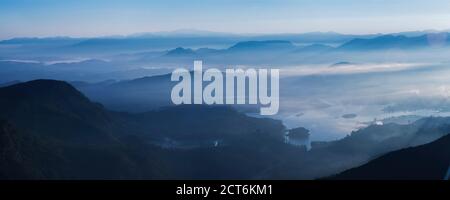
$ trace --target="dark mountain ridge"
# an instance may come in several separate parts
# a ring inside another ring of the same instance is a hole
[[[109,115],[100,104],[93,103],[77,90],[67,83],[62,81],[44,80],[33,81],[21,83],[1,88],[0,89],[0,118],[7,119],[14,122],[17,126],[22,127],[27,131],[41,135],[46,135],[59,138],[73,138],[78,140],[84,136],[90,138],[90,140],[98,140],[105,141],[105,138],[116,130],[114,123],[112,123]],[[64,127],[64,130],[57,128]]]
[[[367,180],[374,180],[378,179],[385,180],[393,179],[402,180],[410,179],[417,180],[426,180],[424,179],[439,180],[444,179],[450,166],[450,135],[448,135],[430,143],[414,147],[404,149],[388,153],[377,158],[361,166],[343,172],[329,178],[344,180],[352,179]]]
[[[0,154],[3,161],[0,165],[0,174],[2,179],[231,179],[252,179],[256,178],[273,179],[312,179],[336,173],[362,164],[387,152],[430,142],[450,132],[450,118],[426,118],[409,125],[387,124],[379,126],[373,125],[355,132],[343,139],[314,145],[310,151],[306,151],[305,147],[286,144],[284,140],[286,130],[281,121],[249,117],[228,107],[204,106],[175,106],[137,114],[108,111],[100,105],[92,102],[66,82],[47,80],[37,80],[0,88],[0,119],[8,120],[0,122]]]
[[[205,174],[194,176],[185,170],[198,173],[208,169],[200,166],[209,162],[219,162],[214,157],[218,156],[211,140],[220,141],[219,147],[229,151],[234,151],[225,146],[257,136],[264,141],[273,141],[265,144],[283,145],[281,141],[284,127],[278,120],[252,118],[226,107],[221,108],[197,106],[192,107],[186,106],[163,108],[157,111],[135,114],[112,112],[105,109],[100,105],[92,102],[70,85],[62,81],[44,80],[37,80],[0,88],[0,102],[1,110],[0,119],[8,119],[0,121],[0,161],[0,179],[135,179],[144,178],[148,179],[163,178],[193,178],[214,176],[218,173]],[[177,150],[179,143],[185,141],[202,143],[210,141],[209,145],[196,147],[199,150]],[[190,159],[197,159],[198,152],[209,157],[202,165]],[[167,150],[161,146],[164,138],[173,141]],[[179,163],[184,161],[197,166],[186,169]],[[238,173],[239,176],[253,176],[249,171]],[[221,170],[229,170],[224,162]],[[256,153],[257,149],[247,153]],[[235,148],[242,148],[240,144]]]

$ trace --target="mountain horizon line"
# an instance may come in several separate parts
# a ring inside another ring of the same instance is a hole
[[[326,31],[317,31],[295,32],[282,32],[252,33],[225,32],[215,31],[196,29],[175,29],[177,30],[165,31],[143,32],[139,32],[127,34],[113,34],[109,35],[87,36],[65,35],[57,35],[35,36],[21,36],[5,38],[0,38],[0,42],[5,41],[17,39],[116,39],[139,38],[166,37],[246,37],[269,36],[274,36],[281,35],[279,36],[294,35],[336,35],[359,36],[371,36],[394,35],[413,35],[435,33],[441,33],[450,32],[450,29],[438,30],[434,29],[411,30],[396,32],[388,32],[358,33],[348,33],[333,31],[332,30]]]

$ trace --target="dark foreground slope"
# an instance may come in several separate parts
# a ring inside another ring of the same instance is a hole
[[[444,179],[450,166],[450,135],[447,135],[433,142],[423,145],[404,149],[392,152],[382,156],[362,166],[348,170],[331,178],[334,179],[380,179],[384,180],[391,179],[398,179],[402,180],[407,179],[432,179],[437,180]]]
[[[185,106],[169,108],[138,114],[119,113],[108,111],[99,104],[92,102],[66,82],[47,80],[37,80],[0,88],[0,179],[162,179],[183,178],[187,179],[206,178],[253,178],[275,161],[280,151],[300,151],[304,149],[286,147],[282,141],[284,126],[277,120],[252,118],[225,107],[218,108],[202,106],[193,107]],[[241,163],[238,168],[235,163]]]
[[[36,80],[0,88],[0,179],[312,179],[331,175],[362,164],[385,153],[430,142],[450,132],[450,118],[426,118],[409,125],[387,124],[381,126],[375,125],[356,131],[347,137],[336,141],[312,144],[312,151],[306,151],[305,147],[286,144],[283,139],[285,128],[281,122],[277,120],[250,117],[227,107],[195,106],[176,106],[143,113],[134,114],[109,111],[99,104],[92,102],[81,93],[65,82],[49,80]]]

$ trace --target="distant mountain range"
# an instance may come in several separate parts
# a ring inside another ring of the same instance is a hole
[[[268,40],[285,40],[297,43],[311,43],[315,42],[322,43],[341,43],[356,38],[369,38],[378,36],[382,34],[359,35],[343,34],[332,32],[321,32],[299,33],[273,34],[241,34],[223,33],[203,31],[190,31],[180,30],[182,31],[167,32],[145,33],[137,34],[126,36],[111,36],[91,38],[50,37],[42,38],[16,38],[0,41],[0,44],[13,44],[28,45],[40,43],[47,43],[51,42],[63,44],[64,43],[75,45],[79,44],[81,46],[99,44],[103,44],[112,46],[123,45],[133,44],[133,42],[140,42],[143,44],[150,45],[150,42],[155,42],[152,44],[158,46],[166,43],[172,43],[172,45],[176,45],[189,46],[188,43],[195,44],[208,43],[215,40],[217,44],[232,44],[240,41],[257,40],[261,41]],[[132,43],[127,43],[126,41],[130,41]]]
[[[0,41],[0,62],[0,75],[6,82],[18,80],[23,81],[41,78],[75,81],[97,82],[110,79],[128,79],[146,76],[170,73],[172,68],[192,65],[193,60],[203,60],[208,66],[222,68],[232,65],[271,66],[290,66],[316,64],[332,65],[343,60],[354,63],[379,62],[379,57],[383,56],[383,61],[392,63],[413,62],[418,58],[433,58],[432,61],[441,60],[445,63],[445,53],[449,46],[449,33],[414,32],[403,35],[398,34],[384,35],[346,35],[334,33],[318,33],[296,34],[254,35],[214,34],[210,35],[206,33],[196,34],[143,35],[124,37],[82,38],[68,38],[64,37],[48,38],[17,38],[9,40]],[[405,56],[416,53],[422,56]],[[388,57],[381,55],[388,53]]]
[[[429,34],[412,37],[408,37],[401,35],[397,36],[391,35],[382,36],[370,39],[354,39],[340,46],[338,49],[343,50],[387,50],[392,49],[411,50],[420,48],[435,47],[448,47],[450,43],[450,37],[449,33],[431,33]]]
[[[416,42],[423,42],[428,37],[446,37],[447,32],[427,31],[406,32],[387,34],[369,34],[365,35],[343,34],[332,32],[322,32],[274,34],[238,34],[222,33],[203,31],[192,31],[180,30],[182,31],[151,33],[136,34],[128,36],[112,36],[92,38],[49,37],[45,38],[16,38],[0,41],[0,45],[20,45],[31,46],[42,45],[45,47],[60,47],[67,46],[66,50],[80,48],[80,50],[110,50],[119,48],[128,50],[161,49],[174,48],[177,46],[184,46],[189,48],[208,45],[217,46],[230,46],[239,42],[248,41],[289,41],[293,43],[308,44],[314,43],[329,44],[343,44],[349,42],[349,45],[357,45],[375,43],[379,42],[383,43],[388,42],[402,43],[412,45],[420,45],[418,44],[410,44]]]
[[[219,48],[215,49],[207,48],[203,48],[196,50],[192,48],[184,48],[180,47],[170,50],[166,53],[161,53],[161,56],[155,56],[151,58],[147,57],[140,62],[169,65],[175,63],[189,64],[192,60],[199,59],[206,61],[211,65],[224,65],[237,64],[260,65],[268,64],[277,65],[291,65],[300,63],[321,62],[328,60],[335,62],[338,56],[341,60],[344,57],[349,59],[356,56],[355,54],[363,55],[366,53],[381,53],[385,51],[392,51],[408,53],[412,53],[419,50],[439,50],[448,49],[450,42],[450,38],[448,33],[431,33],[425,35],[408,37],[401,35],[386,35],[369,38],[355,38],[338,45],[332,45],[320,43],[304,44],[296,44],[289,40],[252,40],[239,42],[227,48]],[[395,61],[395,53],[392,57]]]
[[[32,53],[37,56],[44,56],[50,54],[57,56],[65,56],[69,55],[84,56],[102,56],[114,54],[144,52],[164,51],[181,47],[188,49],[210,48],[219,49],[237,50],[244,48],[247,50],[278,49],[282,48],[293,49],[297,49],[287,43],[305,46],[318,44],[336,47],[340,50],[368,50],[401,49],[418,48],[432,46],[448,46],[448,33],[441,33],[430,31],[409,32],[390,34],[380,34],[360,35],[342,34],[331,32],[318,32],[295,34],[273,34],[263,35],[214,33],[198,31],[190,32],[182,32],[140,34],[129,36],[116,36],[92,38],[78,38],[60,37],[38,38],[16,38],[0,41],[0,45],[14,48],[2,49],[0,52],[5,56],[24,55]]]

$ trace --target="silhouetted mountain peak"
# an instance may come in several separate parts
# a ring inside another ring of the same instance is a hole
[[[176,56],[187,55],[191,55],[195,54],[195,51],[189,48],[185,48],[180,47],[176,48],[172,50],[171,50],[164,55],[171,56]]]
[[[288,49],[292,49],[296,47],[289,41],[279,40],[268,40],[266,41],[250,41],[240,42],[229,48],[228,50],[271,50]]]
[[[64,103],[77,103],[81,102],[86,103],[91,103],[84,95],[69,84],[63,81],[51,80],[47,80],[41,79],[17,84],[8,86],[0,89],[0,96],[4,99],[17,100],[14,102],[12,101],[11,103],[17,103],[21,101],[30,101],[32,100],[36,102],[57,104]]]
[[[24,127],[32,132],[54,135],[60,137],[68,136],[82,138],[82,135],[89,137],[93,136],[98,137],[105,137],[106,133],[113,129],[109,114],[103,108],[100,104],[93,103],[81,93],[68,83],[62,81],[50,80],[35,80],[0,88],[0,117],[9,120],[20,127]],[[54,127],[64,127],[62,130]]]

